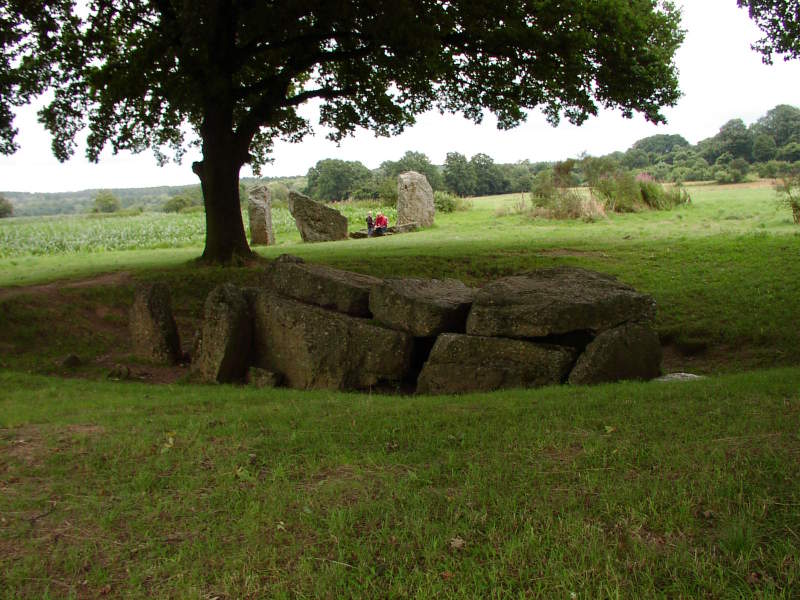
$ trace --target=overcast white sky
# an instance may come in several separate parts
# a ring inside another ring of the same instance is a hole
[[[749,124],[779,103],[800,106],[800,61],[776,60],[774,66],[763,65],[760,55],[750,49],[750,44],[762,36],[743,10],[736,8],[736,0],[683,0],[683,24],[688,36],[677,57],[683,96],[676,107],[665,111],[669,124],[656,127],[639,117],[628,120],[613,112],[604,112],[580,127],[564,124],[552,129],[537,111],[529,115],[528,122],[511,131],[498,131],[491,116],[479,127],[459,116],[422,115],[415,126],[395,138],[377,138],[365,130],[337,146],[325,139],[323,130],[317,126],[317,134],[298,144],[276,143],[273,163],[263,168],[264,176],[302,175],[321,158],[359,160],[372,169],[385,160],[396,160],[408,150],[425,152],[434,163],[443,164],[447,152],[457,151],[469,156],[482,151],[500,162],[559,160],[585,152],[596,155],[627,149],[637,140],[660,132],[681,134],[693,143],[715,134],[726,120],[741,117]],[[193,184],[199,182],[189,168],[194,157],[188,157],[182,164],[159,167],[149,152],[138,155],[104,153],[98,165],[87,162],[80,148],[75,157],[62,165],[51,154],[49,137],[36,119],[34,106],[20,110],[16,120],[21,148],[13,156],[0,156],[0,189],[8,191],[51,192],[98,188],[114,188]],[[242,177],[251,174],[243,168]],[[313,107],[307,107],[308,114],[313,114]]]

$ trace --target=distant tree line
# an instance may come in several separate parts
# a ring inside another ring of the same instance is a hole
[[[787,105],[778,105],[749,127],[740,119],[733,119],[724,124],[716,135],[692,145],[681,135],[660,134],[641,139],[625,152],[616,152],[600,157],[583,157],[568,164],[567,177],[572,185],[590,184],[599,177],[623,171],[646,174],[655,180],[677,182],[715,180],[722,183],[740,182],[750,173],[762,177],[778,177],[800,166],[800,109]],[[449,152],[443,165],[434,165],[424,153],[410,151],[397,161],[386,161],[372,171],[360,162],[331,159],[321,160],[308,171],[306,193],[319,200],[336,201],[348,199],[396,199],[396,175],[410,169],[425,174],[434,190],[443,190],[459,196],[479,196],[530,191],[539,174],[552,170],[556,163],[523,161],[509,164],[496,163],[488,154],[479,153],[469,158],[458,152]],[[565,161],[560,168],[565,169]]]
[[[459,152],[448,152],[444,166],[434,165],[424,153],[409,151],[398,160],[383,162],[376,170],[370,170],[360,162],[326,159],[320,161],[308,171],[306,193],[316,199],[326,201],[338,201],[348,199],[381,199],[395,201],[397,194],[397,175],[406,171],[415,171],[425,175],[434,191],[446,191],[459,196],[477,196],[528,191],[537,173],[551,166],[549,162],[532,163],[527,160],[511,164],[498,164],[488,155],[480,153],[469,159]]]
[[[660,181],[690,181],[715,180],[721,183],[733,183],[741,181],[750,173],[762,177],[777,177],[799,167],[800,155],[800,109],[787,105],[778,105],[748,127],[742,119],[733,119],[724,124],[716,135],[700,141],[694,147],[680,135],[655,135],[638,141],[626,152],[615,152],[603,158],[615,161],[623,167],[648,174]]]

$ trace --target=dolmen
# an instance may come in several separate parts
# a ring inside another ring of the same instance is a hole
[[[661,346],[654,328],[655,300],[610,276],[580,268],[557,267],[499,279],[476,290],[455,279],[379,278],[308,263],[286,254],[270,263],[257,287],[237,289],[227,283],[212,292],[206,302],[203,328],[192,369],[202,382],[239,382],[258,376],[258,385],[281,383],[297,389],[397,390],[427,394],[446,394],[563,384],[592,384],[622,380],[649,380],[661,375]]]

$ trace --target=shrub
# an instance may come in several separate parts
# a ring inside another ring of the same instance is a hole
[[[13,206],[10,201],[3,196],[0,196],[0,218],[7,218],[13,216]]]
[[[691,199],[685,188],[681,185],[677,184],[670,188],[665,188],[661,185],[655,182],[649,181],[639,181],[642,200],[649,208],[656,210],[670,210],[677,206],[690,203]]]
[[[717,183],[724,184],[739,183],[745,178],[741,171],[721,166],[714,169],[713,174],[713,178]]]
[[[178,195],[170,198],[163,204],[162,208],[163,212],[172,213],[178,213],[185,209],[196,205],[192,198],[187,195]]]
[[[800,224],[800,168],[791,173],[785,174],[775,186],[779,196],[779,202],[792,210],[793,220],[795,224]]]
[[[455,211],[456,207],[456,197],[449,193],[440,191],[434,191],[434,204],[436,211],[447,213]]]
[[[466,210],[472,207],[472,203],[464,198],[461,198],[447,192],[439,191],[434,191],[434,204],[436,211],[447,213]]]
[[[97,213],[111,213],[119,211],[121,207],[121,204],[119,200],[114,194],[107,190],[100,190],[95,197],[93,205],[92,212]]]
[[[557,191],[553,175],[553,171],[549,168],[535,175],[531,189],[531,197],[533,205],[539,207],[547,208],[555,201]]]
[[[622,171],[597,180],[591,189],[592,193],[598,198],[606,210],[614,212],[634,212],[642,203],[642,198],[639,183],[630,172]]]

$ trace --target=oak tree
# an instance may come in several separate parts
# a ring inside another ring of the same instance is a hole
[[[315,100],[321,124],[329,128],[329,137],[337,142],[360,126],[381,135],[396,134],[415,122],[415,115],[432,109],[461,114],[479,123],[487,110],[496,115],[499,128],[511,128],[526,119],[526,109],[540,108],[552,124],[564,118],[578,125],[602,107],[618,109],[628,118],[638,111],[652,122],[663,122],[661,107],[674,105],[679,96],[674,54],[683,38],[679,12],[669,0],[507,0],[308,0],[304,2],[244,0],[91,0],[78,8],[73,0],[4,0],[0,13],[2,24],[29,23],[13,29],[14,39],[0,39],[15,93],[12,104],[23,102],[48,87],[53,95],[39,115],[52,134],[55,156],[64,161],[74,152],[76,133],[88,127],[87,154],[95,162],[106,144],[114,151],[153,149],[159,161],[181,157],[191,143],[200,146],[203,159],[192,164],[203,189],[207,229],[204,258],[222,262],[250,255],[240,212],[238,178],[241,167],[248,163],[257,171],[269,158],[276,139],[298,142],[311,131],[312,123],[298,109]],[[0,152],[12,151],[13,124],[0,113]],[[0,110],[11,105],[3,98]]]
[[[753,45],[753,49],[763,54],[763,61],[771,65],[774,54],[784,54],[784,60],[800,58],[800,0],[738,0],[738,7],[747,8],[750,16],[759,27],[765,35],[762,39]]]

